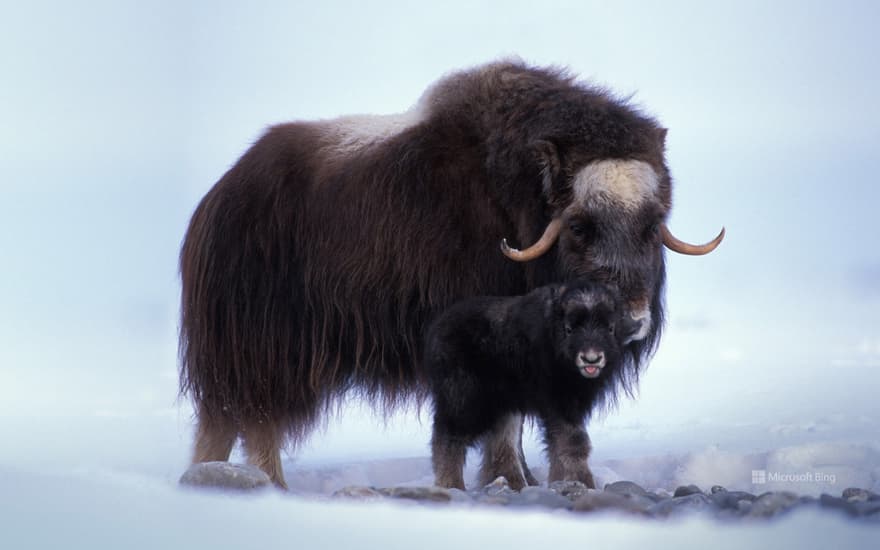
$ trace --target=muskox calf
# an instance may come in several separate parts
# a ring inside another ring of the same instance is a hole
[[[432,389],[435,410],[432,441],[432,454],[436,485],[464,489],[463,468],[468,447],[482,443],[484,456],[480,477],[484,485],[495,475],[504,475],[514,490],[536,482],[525,467],[519,444],[521,426],[515,413],[535,415],[541,424],[550,462],[549,481],[578,480],[593,488],[595,484],[587,462],[591,444],[583,425],[589,414],[615,384],[615,376],[623,364],[622,346],[633,326],[625,320],[618,296],[605,286],[585,281],[570,284],[544,286],[518,298],[479,297],[456,303],[436,320],[428,332],[425,362]]]

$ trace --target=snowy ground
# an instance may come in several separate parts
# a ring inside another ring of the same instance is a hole
[[[680,548],[726,548],[789,547],[796,548],[867,547],[877,536],[876,527],[845,523],[841,518],[809,512],[799,513],[768,525],[731,526],[693,518],[672,523],[646,522],[614,516],[589,517],[537,512],[378,503],[327,502],[272,494],[245,497],[187,492],[153,480],[91,476],[24,475],[3,470],[0,476],[6,502],[1,519],[6,548],[249,548],[288,545],[298,548],[451,548],[475,547],[536,548],[550,543],[556,548],[641,548],[647,545]]]
[[[267,493],[249,496],[207,493],[177,488],[177,478],[185,468],[191,431],[186,405],[144,417],[103,415],[6,422],[2,427],[3,440],[9,443],[0,459],[0,529],[12,548],[154,548],[187,545],[222,548],[295,541],[300,548],[337,548],[354,544],[385,548],[447,548],[455,544],[482,544],[529,549],[550,541],[565,548],[592,544],[627,548],[663,542],[663,546],[735,548],[780,545],[800,548],[863,547],[877,538],[877,526],[856,522],[829,511],[802,510],[776,520],[733,525],[704,517],[649,522],[610,514],[584,516],[571,513],[384,502],[343,502],[327,498],[333,491],[348,485],[427,485],[432,481],[426,443],[429,435],[426,413],[419,424],[414,413],[395,415],[384,425],[364,407],[351,407],[314,437],[296,459],[287,458],[285,469],[293,494]],[[830,418],[803,425],[727,425],[706,421],[689,426],[652,424],[622,426],[614,413],[595,421],[592,431],[595,447],[593,466],[601,484],[627,478],[648,488],[672,490],[679,484],[695,483],[705,489],[714,484],[759,493],[771,489],[816,495],[826,492],[837,495],[849,485],[880,490],[880,448],[871,442],[869,426],[846,432],[841,424],[851,419]],[[531,433],[526,450],[539,478],[547,474],[538,444]],[[752,484],[753,469],[778,474],[776,483]],[[478,457],[468,459],[471,475]],[[830,434],[849,433],[848,440]]]

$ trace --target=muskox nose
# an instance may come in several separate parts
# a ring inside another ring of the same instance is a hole
[[[586,351],[580,352],[577,357],[577,363],[579,367],[604,367],[605,363],[605,355],[603,351],[591,348]]]

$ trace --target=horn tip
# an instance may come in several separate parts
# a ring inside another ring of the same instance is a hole
[[[506,254],[519,252],[519,250],[511,247],[509,246],[506,238],[502,238],[500,245],[501,250]]]

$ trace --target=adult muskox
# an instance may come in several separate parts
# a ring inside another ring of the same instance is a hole
[[[267,472],[276,484],[284,486],[279,450],[286,441],[298,443],[339,398],[354,391],[388,407],[426,394],[420,359],[427,322],[448,304],[473,295],[517,295],[547,283],[583,276],[618,287],[629,317],[642,326],[627,344],[622,387],[627,390],[657,342],[663,319],[664,245],[681,253],[702,254],[715,248],[724,234],[704,246],[691,246],[672,237],[664,223],[671,205],[671,181],[664,157],[665,130],[649,117],[603,91],[578,82],[560,70],[533,67],[514,61],[496,63],[447,76],[428,89],[413,109],[402,115],[345,117],[333,120],[282,124],[269,129],[210,190],[194,211],[182,248],[181,390],[194,400],[198,422],[193,461],[226,460],[239,434],[249,461]],[[497,441],[519,449],[522,418],[514,417],[497,431]],[[497,245],[503,237],[534,246],[521,251]]]

